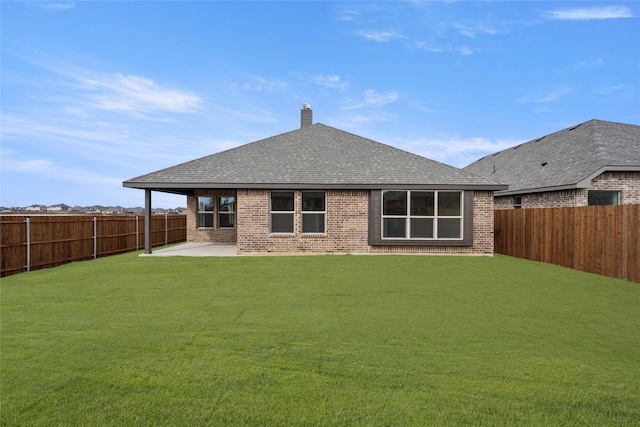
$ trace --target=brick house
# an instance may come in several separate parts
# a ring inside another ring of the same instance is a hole
[[[125,181],[124,187],[145,189],[146,214],[150,216],[151,192],[156,191],[187,195],[187,242],[236,243],[238,254],[284,254],[317,253],[362,254],[388,253],[493,255],[493,191],[507,188],[492,180],[319,123],[312,124],[312,110],[306,104],[301,111],[301,128]],[[150,254],[151,248],[147,241],[145,251]]]
[[[499,209],[584,206],[589,205],[640,204],[640,126],[597,120],[591,120],[586,122],[484,157],[465,167],[464,170],[509,185],[508,189],[495,191],[495,208]]]

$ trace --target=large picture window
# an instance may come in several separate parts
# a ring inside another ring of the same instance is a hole
[[[294,192],[271,192],[271,205],[270,209],[271,213],[271,233],[294,233]]]
[[[402,191],[390,190],[382,192],[382,239],[409,239],[458,240],[463,238],[463,191]]]
[[[220,197],[218,207],[218,228],[230,228],[234,227],[235,203],[235,197]]]
[[[214,228],[214,197],[198,197],[197,227],[200,228]]]
[[[326,216],[325,205],[325,192],[302,192],[302,233],[325,233],[325,220]]]

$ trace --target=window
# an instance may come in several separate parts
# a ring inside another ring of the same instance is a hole
[[[513,205],[514,208],[516,209],[520,209],[522,206],[522,196],[514,196]]]
[[[214,199],[211,197],[198,197],[197,227],[200,228],[213,228],[214,224]]]
[[[236,197],[219,197],[218,214],[218,228],[230,228],[234,227],[235,198]]]
[[[302,233],[325,233],[325,219],[326,215],[325,208],[325,192],[302,192]]]
[[[588,205],[619,205],[619,191],[588,191]]]
[[[382,239],[419,239],[452,240],[463,239],[463,191],[397,191],[382,191]]]
[[[294,192],[271,192],[271,233],[294,233]]]

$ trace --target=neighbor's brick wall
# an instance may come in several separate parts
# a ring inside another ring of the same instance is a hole
[[[295,191],[294,234],[270,234],[270,192],[266,190],[237,190],[237,241],[239,254],[273,253],[288,254],[314,253],[391,254],[472,254],[491,255],[493,251],[493,193],[489,191],[474,192],[473,202],[474,206],[474,243],[472,247],[426,246],[368,246],[368,214],[369,192],[364,190],[332,190],[326,192],[326,203],[327,215],[326,234],[302,234],[300,217],[301,191]]]
[[[522,208],[576,207],[588,205],[588,190],[607,191],[620,191],[620,204],[640,204],[640,172],[605,172],[592,180],[592,186],[588,189],[580,189],[550,192],[522,194]],[[495,209],[513,209],[513,196],[500,196],[495,198]]]
[[[640,204],[640,172],[605,172],[592,180],[592,190],[605,191],[620,191],[620,204],[626,205],[629,204]]]
[[[232,228],[218,228],[217,205],[219,197],[236,197],[237,202],[236,190],[196,190],[195,196],[187,196],[187,242],[192,242],[201,243],[208,242],[231,243],[236,242],[237,218],[236,212],[236,227]],[[214,228],[197,228],[197,220],[198,198],[201,196],[214,197],[216,206],[215,207]]]

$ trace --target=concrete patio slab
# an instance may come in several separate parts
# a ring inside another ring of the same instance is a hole
[[[185,243],[163,249],[153,250],[151,254],[142,254],[139,256],[176,256],[199,257],[222,257],[237,256],[237,245],[233,244],[209,243]]]

